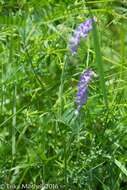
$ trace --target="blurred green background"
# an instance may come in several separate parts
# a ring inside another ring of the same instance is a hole
[[[4,189],[21,189],[21,184],[34,184],[38,185],[42,183],[57,185],[45,186],[45,189],[86,190],[127,190],[127,184],[127,93],[127,1],[117,0],[92,0],[88,1],[80,0],[28,0],[0,0],[0,91],[0,185],[5,184]],[[75,101],[78,81],[81,73],[88,68],[92,68],[97,75],[90,85],[88,102],[83,107],[77,118],[74,113],[75,109]],[[91,15],[96,16],[97,20],[95,29],[89,35],[87,39],[82,39],[76,55],[72,56],[68,47],[69,40],[75,28],[81,23],[91,17]],[[37,189],[37,185],[28,189]],[[15,185],[8,188],[6,184]]]

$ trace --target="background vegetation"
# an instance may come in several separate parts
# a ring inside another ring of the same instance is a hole
[[[55,187],[47,187],[44,189],[89,190],[123,190],[127,189],[127,113],[127,41],[127,2],[120,0],[92,0],[88,1],[80,0],[19,0],[0,0],[0,78],[1,76],[0,85],[0,184],[13,184],[17,185],[26,184],[40,184],[43,182],[47,184],[55,184],[59,185]],[[88,68],[92,68],[97,75],[92,82],[89,89],[89,99],[87,103],[83,108],[77,118],[74,114],[77,85],[81,72]],[[82,40],[76,56],[72,56],[68,47],[68,42],[74,28],[91,16],[91,14],[97,17],[96,27],[86,40]],[[31,187],[31,189],[37,189],[37,187]]]

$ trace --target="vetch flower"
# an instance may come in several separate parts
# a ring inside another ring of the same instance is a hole
[[[72,55],[76,54],[78,45],[79,45],[81,37],[82,38],[86,38],[88,34],[92,29],[93,27],[92,25],[95,20],[96,22],[96,17],[95,17],[88,19],[88,20],[83,23],[82,23],[78,26],[74,32],[74,34],[71,38],[69,44],[70,49],[72,53]]]
[[[75,102],[77,106],[77,108],[75,112],[76,116],[78,114],[83,105],[87,102],[88,96],[88,87],[89,83],[94,75],[95,77],[96,75],[92,70],[88,69],[81,75],[78,85],[78,90],[76,100]]]

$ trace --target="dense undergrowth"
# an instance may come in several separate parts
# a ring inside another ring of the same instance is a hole
[[[10,1],[0,0],[0,7],[0,78],[1,76],[0,85],[0,188],[9,189],[28,189],[28,186],[23,187],[22,184],[34,184],[29,189],[37,189],[42,182],[46,184],[45,189],[88,190],[127,190],[127,110],[127,37],[127,1],[100,0],[96,1],[70,0],[43,0],[39,1],[35,0]],[[91,68],[96,74],[89,87],[89,97],[87,102],[80,111],[78,116],[74,115],[76,107],[75,102],[78,81],[81,73],[88,68]],[[69,40],[75,28],[90,17],[96,15],[97,21],[93,30],[89,35],[87,39],[82,39],[76,55],[72,56],[68,47]]]

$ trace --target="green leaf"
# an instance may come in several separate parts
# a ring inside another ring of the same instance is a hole
[[[120,162],[119,161],[115,159],[114,163],[115,161],[115,163],[126,176],[127,176],[127,170],[124,165],[120,164],[122,163]]]

